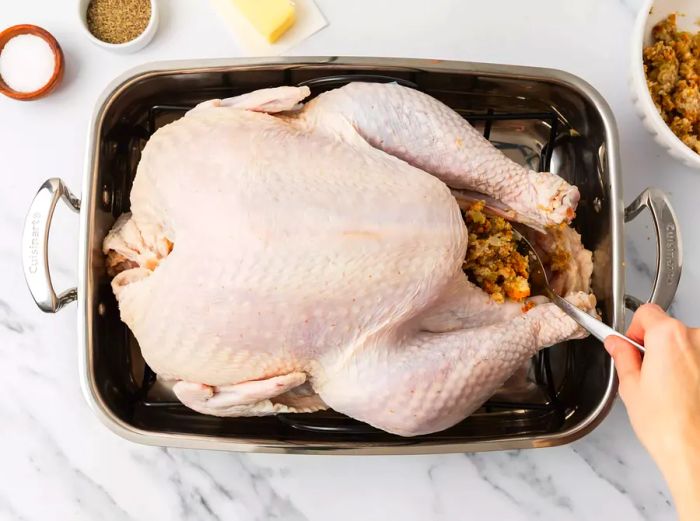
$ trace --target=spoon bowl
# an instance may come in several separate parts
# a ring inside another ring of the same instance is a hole
[[[623,339],[631,344],[641,352],[645,353],[645,347],[615,330],[601,321],[578,308],[552,290],[547,274],[538,251],[528,239],[514,227],[513,234],[516,239],[527,248],[528,252],[530,281],[532,292],[536,294],[543,294],[586,330],[602,342],[609,336],[615,336]]]

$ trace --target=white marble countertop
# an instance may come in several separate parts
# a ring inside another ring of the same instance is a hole
[[[88,120],[97,96],[113,77],[135,65],[155,60],[238,56],[242,53],[206,3],[198,0],[164,0],[160,30],[151,45],[133,56],[115,55],[91,45],[80,31],[73,1],[28,0],[2,2],[0,26],[34,22],[50,30],[63,45],[68,66],[63,88],[45,100],[24,104],[0,98],[0,171],[4,188],[0,193],[0,353],[4,370],[0,383],[0,520],[135,520],[158,519],[227,520],[280,519],[297,520],[472,519],[525,520],[674,519],[670,496],[659,472],[634,437],[623,409],[619,404],[600,427],[581,441],[559,448],[482,454],[409,457],[321,457],[246,455],[140,447],[116,437],[97,421],[81,396],[77,369],[75,305],[54,316],[40,314],[30,298],[21,273],[19,241],[25,213],[36,189],[49,176],[59,176],[79,191]],[[288,53],[299,55],[355,55],[435,58],[534,65],[564,69],[584,78],[603,93],[616,115],[620,133],[625,199],[629,202],[647,185],[659,186],[670,194],[685,232],[685,272],[673,312],[691,322],[699,272],[690,260],[698,258],[700,230],[694,224],[699,175],[671,160],[647,134],[634,114],[626,83],[629,37],[639,0],[592,0],[572,2],[553,0],[467,2],[448,0],[391,2],[322,0],[318,2],[331,25]],[[57,287],[68,287],[76,278],[77,219],[63,208],[57,212],[52,237],[52,269]],[[628,289],[642,298],[647,295],[655,255],[648,228],[641,223],[628,228]]]

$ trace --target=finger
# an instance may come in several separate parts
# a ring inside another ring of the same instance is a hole
[[[692,347],[693,345],[696,349],[700,348],[700,328],[689,328],[689,334],[691,341]]]
[[[620,393],[624,401],[634,392],[638,385],[639,381],[642,362],[641,356],[639,352],[634,346],[623,339],[615,336],[609,336],[604,343],[606,349],[613,358],[620,382]]]
[[[669,318],[667,314],[657,304],[644,304],[635,312],[630,325],[627,331],[627,336],[640,343],[643,343],[645,333],[648,329],[661,322]]]

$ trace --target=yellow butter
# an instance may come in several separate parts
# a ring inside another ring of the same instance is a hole
[[[295,8],[293,3],[289,0],[230,0],[233,4],[252,25],[255,29],[271,43],[275,42],[285,32],[295,23]]]

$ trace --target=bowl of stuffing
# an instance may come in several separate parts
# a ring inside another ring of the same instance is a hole
[[[634,29],[631,66],[631,89],[636,108],[645,126],[659,143],[674,157],[691,167],[700,169],[700,3],[696,0],[648,0],[638,15]]]

